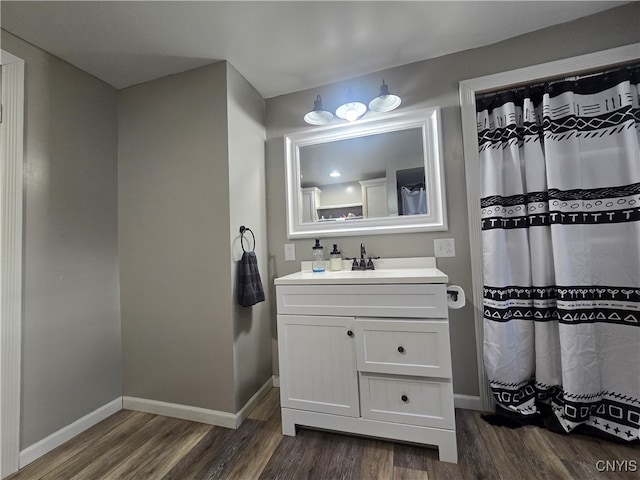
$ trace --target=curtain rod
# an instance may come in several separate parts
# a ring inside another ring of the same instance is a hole
[[[576,81],[585,78],[628,70],[632,70],[636,68],[640,68],[640,63],[634,60],[635,63],[622,64],[615,67],[602,70],[593,70],[587,71],[573,75],[560,77],[550,77],[546,80],[529,83],[516,84],[516,85],[498,90],[476,94],[476,99],[483,99],[510,91],[514,91],[522,90],[526,88],[536,88],[551,84],[560,83],[566,81]]]

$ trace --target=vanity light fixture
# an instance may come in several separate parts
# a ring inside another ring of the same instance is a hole
[[[304,117],[304,121],[312,125],[323,125],[327,123],[333,119],[333,114],[323,108],[321,96],[317,94],[317,98],[314,102],[314,106],[313,110],[307,113]]]
[[[401,103],[400,97],[394,94],[390,94],[388,86],[383,79],[380,89],[380,95],[372,100],[369,104],[369,109],[373,111],[380,112],[387,112],[393,110],[398,107]]]
[[[367,109],[366,105],[362,103],[355,99],[350,88],[349,88],[346,102],[339,106],[336,110],[336,116],[340,118],[344,119],[350,122],[354,121],[360,118],[365,113]]]
[[[389,92],[389,87],[383,79],[380,88],[380,94],[369,102],[369,110],[382,113],[391,111],[397,108],[401,103],[401,98],[397,95],[393,94]],[[350,88],[347,94],[346,101],[337,108],[335,112],[336,117],[352,122],[361,118],[367,111],[367,106],[355,98]],[[311,125],[324,125],[333,119],[333,114],[323,108],[321,96],[317,94],[317,98],[314,102],[314,109],[304,116],[304,120]]]

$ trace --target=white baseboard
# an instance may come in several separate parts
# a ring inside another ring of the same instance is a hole
[[[459,408],[463,409],[483,411],[481,399],[479,396],[474,396],[459,394],[454,394],[454,404],[455,408]]]
[[[246,403],[236,414],[236,428],[240,426],[241,424],[253,410],[258,404],[267,394],[273,385],[273,379],[271,376],[263,385]]]
[[[126,409],[192,421],[234,429],[236,428],[236,420],[235,415],[231,413],[197,407],[154,400],[125,396],[123,399],[123,408]]]
[[[280,388],[280,379],[279,375],[273,375],[273,387]]]
[[[123,408],[125,409],[144,412],[192,421],[233,429],[237,429],[240,425],[267,393],[272,386],[272,378],[269,378],[265,383],[247,402],[236,414],[204,408],[146,399],[124,396],[123,399]]]
[[[22,468],[79,434],[122,409],[123,399],[119,397],[105,405],[88,414],[69,425],[55,432],[47,437],[28,447],[21,451],[19,455],[19,468]]]

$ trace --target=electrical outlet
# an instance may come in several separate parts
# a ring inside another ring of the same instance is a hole
[[[435,257],[455,257],[455,243],[453,237],[448,239],[434,239],[434,247]]]
[[[295,244],[284,244],[285,261],[295,261]]]

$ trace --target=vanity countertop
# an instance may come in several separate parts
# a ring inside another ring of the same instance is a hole
[[[422,257],[418,258],[394,259],[379,260],[375,261],[376,270],[355,271],[349,270],[317,272],[312,272],[310,267],[311,262],[303,262],[301,271],[274,279],[275,285],[312,285],[323,284],[327,285],[354,284],[407,284],[430,283],[448,283],[448,276],[436,268],[435,261],[432,257]]]

